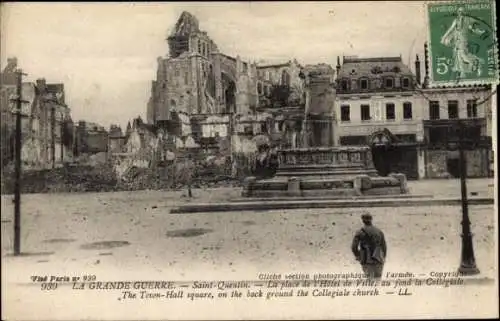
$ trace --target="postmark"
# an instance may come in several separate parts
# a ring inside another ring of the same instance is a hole
[[[427,7],[429,35],[430,86],[497,84],[499,79],[498,58],[498,43],[496,37],[496,23],[495,2],[487,0],[477,1],[443,2],[429,3]]]

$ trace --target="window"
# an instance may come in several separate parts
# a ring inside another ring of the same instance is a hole
[[[454,100],[450,100],[452,101],[448,101],[448,118],[451,119],[457,119],[459,115],[458,114],[458,101]]]
[[[386,106],[386,119],[389,120],[394,120],[395,118],[395,105],[392,103],[387,103]]]
[[[266,122],[262,123],[261,124],[261,133],[267,133],[268,131],[268,127]]]
[[[430,101],[429,104],[429,118],[432,120],[436,120],[440,119],[440,109],[439,102],[437,101]]]
[[[198,53],[201,54],[202,54],[202,45],[201,41],[198,41]]]
[[[345,105],[341,106],[341,121],[350,121],[350,106],[348,105]]]
[[[185,85],[188,85],[188,72],[185,72],[184,77],[184,81]]]
[[[260,95],[262,95],[262,84],[259,82],[257,86],[259,96]]]
[[[266,71],[265,74],[265,79],[269,81],[270,81],[270,75],[269,71]]]
[[[477,118],[477,100],[473,99],[474,100],[467,100],[467,117],[470,118]]]
[[[370,114],[370,106],[368,105],[361,105],[361,119],[362,121],[366,121],[371,119]]]
[[[369,89],[368,88],[368,80],[366,79],[361,79],[360,82],[360,89],[365,90]]]
[[[341,86],[342,90],[347,91],[349,86],[348,85],[348,81],[344,79],[344,80],[341,81]]]
[[[402,87],[405,88],[409,88],[410,86],[410,82],[409,78],[403,78],[402,81]]]
[[[244,133],[248,135],[253,135],[254,131],[253,130],[253,126],[251,125],[244,125]]]
[[[412,104],[410,102],[407,102],[403,103],[403,118],[407,120],[410,119],[412,119]]]
[[[386,88],[393,88],[394,86],[394,82],[393,78],[385,78],[384,84]]]

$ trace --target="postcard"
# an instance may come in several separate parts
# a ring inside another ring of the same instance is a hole
[[[2,320],[185,320],[498,318],[498,256],[496,112],[499,76],[495,0],[461,1],[221,2],[1,3],[1,208]]]

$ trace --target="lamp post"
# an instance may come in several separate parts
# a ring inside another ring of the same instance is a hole
[[[472,275],[479,274],[480,272],[476,265],[472,239],[472,235],[470,226],[471,224],[469,217],[467,194],[466,177],[467,173],[466,168],[466,162],[464,150],[465,148],[465,126],[462,120],[458,119],[457,123],[459,139],[458,145],[459,153],[459,168],[460,172],[461,194],[462,218],[462,232],[461,236],[462,240],[461,247],[461,260],[458,272],[465,275]]]

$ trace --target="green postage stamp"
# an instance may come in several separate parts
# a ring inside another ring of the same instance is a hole
[[[460,85],[483,84],[497,84],[499,79],[498,58],[498,51],[496,35],[496,13],[494,0],[475,0],[470,1],[454,1],[429,3],[427,9],[429,24],[429,52],[431,85]]]

